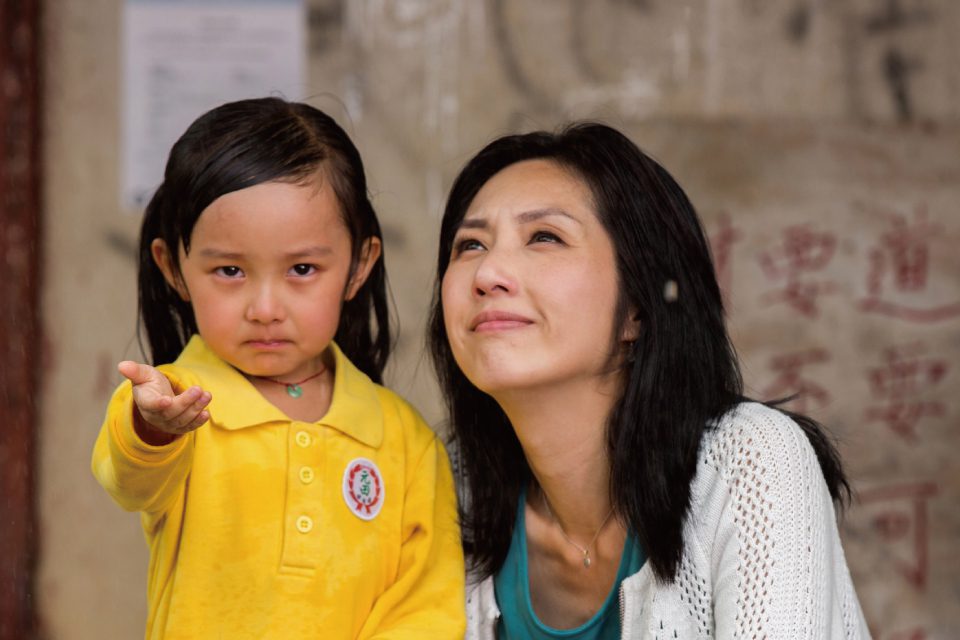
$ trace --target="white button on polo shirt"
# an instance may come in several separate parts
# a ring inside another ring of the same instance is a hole
[[[314,471],[311,467],[305,466],[299,469],[299,477],[300,481],[304,484],[308,484],[313,481],[315,476]]]
[[[313,526],[313,522],[311,518],[307,516],[303,515],[297,518],[296,524],[297,530],[302,533],[308,533],[312,530]]]

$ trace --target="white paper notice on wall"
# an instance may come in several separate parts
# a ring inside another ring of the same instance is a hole
[[[161,181],[169,150],[190,123],[207,110],[228,101],[274,95],[293,100],[305,98],[304,74],[306,51],[305,9],[301,0],[126,0],[124,7],[122,112],[123,118],[121,185],[121,206],[140,213]]]

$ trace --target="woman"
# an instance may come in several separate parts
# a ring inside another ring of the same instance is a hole
[[[462,531],[475,576],[468,594],[468,638],[869,638],[843,556],[832,506],[849,492],[837,453],[813,420],[745,399],[737,361],[725,328],[721,298],[705,237],[694,209],[675,179],[619,132],[601,124],[572,125],[555,135],[542,132],[499,138],[467,163],[452,187],[441,228],[437,285],[430,325],[432,355],[447,400],[463,485]]]

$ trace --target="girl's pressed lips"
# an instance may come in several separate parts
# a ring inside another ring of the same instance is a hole
[[[272,340],[265,340],[251,340],[247,341],[249,345],[259,348],[278,348],[286,345],[289,341],[280,339]]]
[[[519,328],[532,324],[532,320],[520,315],[507,312],[490,310],[482,312],[475,317],[470,324],[470,330],[476,332],[505,330]]]

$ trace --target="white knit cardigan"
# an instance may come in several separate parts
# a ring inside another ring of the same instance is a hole
[[[691,485],[691,507],[684,529],[683,555],[676,581],[666,585],[655,580],[649,564],[623,581],[619,592],[622,638],[653,640],[694,639],[870,639],[868,630],[853,587],[840,542],[834,508],[813,449],[797,424],[779,412],[757,403],[743,403],[723,417],[719,424],[705,433],[699,452],[697,471]],[[467,585],[467,640],[493,640],[499,615],[492,578]]]

